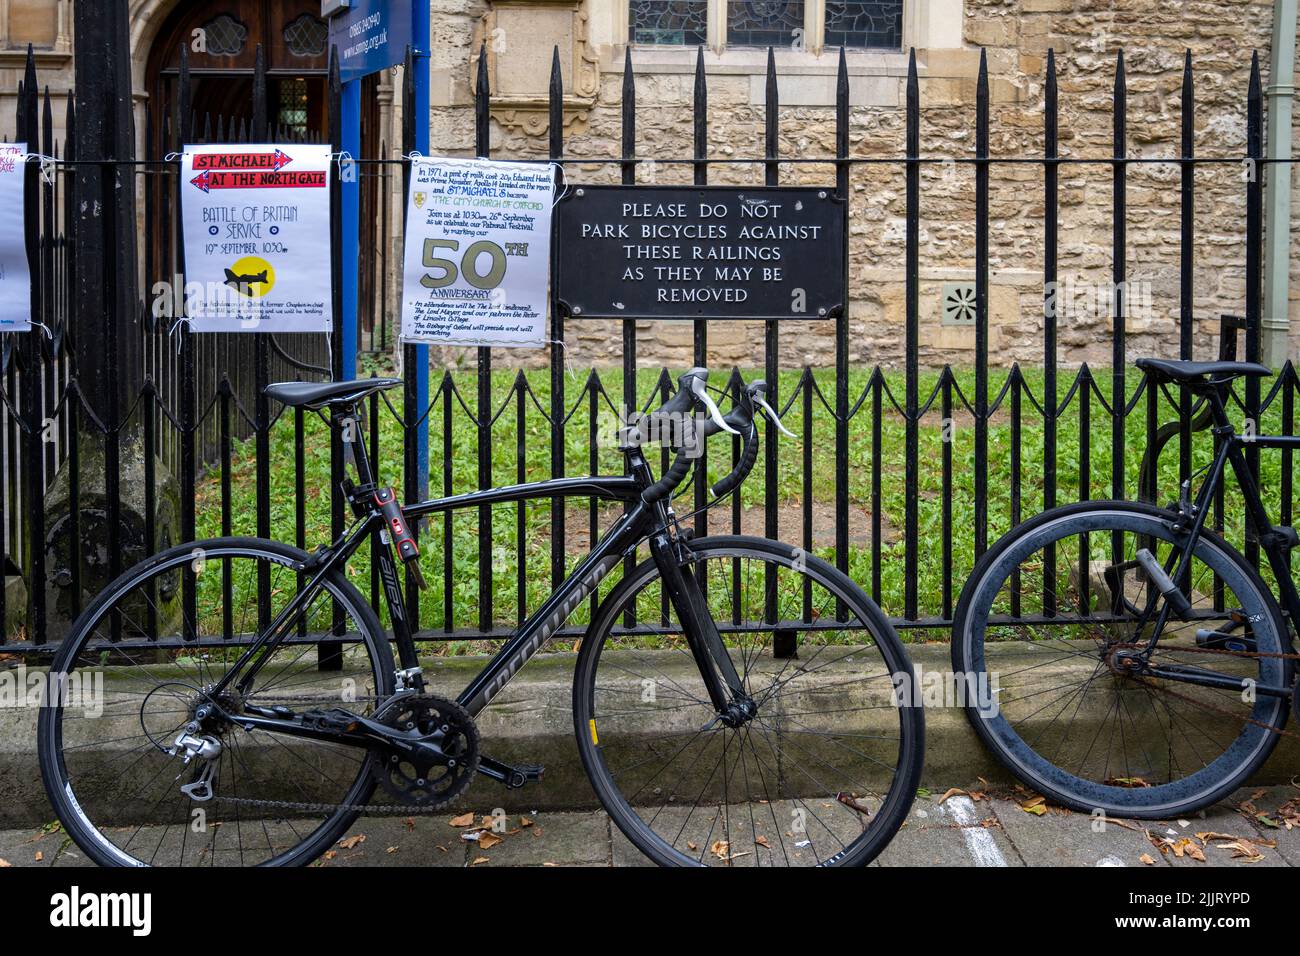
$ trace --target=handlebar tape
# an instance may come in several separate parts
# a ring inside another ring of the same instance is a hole
[[[741,457],[733,471],[713,486],[711,490],[714,497],[721,497],[729,493],[745,480],[756,463],[759,443],[757,428],[751,420],[743,445]]]
[[[668,471],[657,481],[645,490],[642,495],[642,500],[648,503],[652,503],[663,499],[675,489],[685,477],[691,467],[692,461],[685,453],[679,453]]]

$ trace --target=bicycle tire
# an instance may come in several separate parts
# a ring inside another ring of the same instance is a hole
[[[763,791],[770,799],[757,801],[771,814],[771,827],[766,820],[760,826],[773,837],[755,837],[757,845],[742,851],[686,843],[675,847],[636,811],[608,762],[611,731],[603,735],[595,728],[602,718],[596,703],[602,656],[616,657],[606,649],[616,621],[660,578],[653,560],[640,563],[604,600],[582,641],[574,677],[574,722],[581,759],[596,794],[619,829],[637,849],[658,865],[673,866],[740,861],[764,866],[764,858],[778,866],[800,855],[787,847],[774,805],[803,803],[805,808],[789,810],[807,816],[807,800],[795,792],[805,781],[784,781],[785,792]],[[797,548],[771,540],[742,536],[715,536],[690,541],[698,572],[701,562],[729,563],[750,559],[805,576],[799,582],[825,589],[829,596],[844,601],[849,625],[867,630],[891,679],[913,680],[912,662],[888,619],[855,582],[829,564]],[[817,865],[862,866],[876,857],[906,819],[919,782],[924,752],[924,722],[921,706],[901,705],[894,699],[887,705],[897,712],[898,743],[889,788],[864,830],[837,852],[815,860]],[[792,743],[788,752],[781,746],[808,725],[796,718],[807,712],[787,712],[776,715],[785,728],[777,731],[777,752],[789,757],[797,749]],[[755,747],[753,773],[764,778],[768,770]],[[848,728],[849,718],[864,713],[864,709],[843,715],[845,739],[857,736]],[[729,845],[732,841],[726,799],[724,795],[723,826]],[[815,672],[816,653],[799,667],[807,676]],[[757,673],[761,648],[752,659],[741,657]],[[732,775],[739,777],[735,766],[744,761],[744,743],[739,744],[740,759],[733,762]],[[803,840],[793,841],[812,843],[814,826],[809,822]],[[813,816],[829,804],[823,799],[810,809]],[[619,663],[610,663],[616,682],[619,678]],[[754,828],[753,802],[749,802],[750,816],[750,828]],[[786,768],[793,777],[792,759],[786,759]],[[618,693],[611,683],[605,685],[607,693]],[[751,770],[744,770],[747,793]],[[822,798],[838,799],[830,793],[821,793]],[[715,619],[725,624],[727,619],[715,614]],[[783,688],[798,679],[788,677]],[[831,685],[831,694],[844,688]],[[836,737],[838,732],[824,734],[829,739]],[[781,691],[773,691],[766,699],[771,699]],[[670,702],[669,708],[683,709]],[[851,659],[847,651],[841,660]],[[818,665],[823,668],[839,661]]]
[[[1241,732],[1213,759],[1206,759],[1211,746],[1198,738],[1194,751],[1203,765],[1174,780],[1184,768],[1176,760],[1176,727],[1190,740],[1196,722],[1186,717],[1189,701],[1211,709],[1214,701],[1203,687],[1160,678],[1137,687],[1159,720],[1137,722],[1122,695],[1131,692],[1131,679],[1098,671],[1101,677],[1090,677],[1071,693],[1077,717],[1088,694],[1114,687],[1114,718],[1108,709],[1103,719],[1112,723],[1110,747],[1118,727],[1124,747],[1141,747],[1141,758],[1164,766],[1170,780],[1155,784],[1139,775],[1091,780],[1058,764],[1068,730],[1053,738],[1056,749],[1050,758],[1034,747],[1006,715],[1004,703],[983,713],[980,705],[967,703],[966,714],[981,741],[1018,779],[1056,803],[1081,811],[1144,819],[1170,819],[1190,815],[1222,799],[1244,783],[1267,759],[1279,739],[1273,728],[1285,728],[1289,706],[1288,698],[1259,696],[1241,724]],[[1172,530],[1173,513],[1144,503],[1124,501],[1094,501],[1065,506],[1040,514],[1004,536],[979,561],[963,589],[954,618],[952,648],[953,672],[992,685],[986,650],[990,612],[1016,574],[1030,575],[1026,568],[1047,566],[1038,556],[1073,536],[1133,535],[1135,540],[1169,546],[1183,538]],[[1258,651],[1271,656],[1291,651],[1291,643],[1277,603],[1254,568],[1237,550],[1208,528],[1202,531],[1193,555],[1196,561],[1218,577],[1248,612]],[[1259,682],[1293,685],[1294,667],[1283,657],[1242,655],[1240,668],[1259,667]],[[1170,645],[1168,660],[1183,662],[1177,655],[1229,665],[1230,657],[1202,657],[1168,637],[1177,620],[1164,631]],[[1162,725],[1168,716],[1166,755],[1138,734]],[[1080,766],[1088,762],[1103,733],[1100,723]],[[1049,705],[1035,699],[1033,714],[1019,718],[1024,725]],[[1098,581],[1091,559],[1086,580]],[[1034,744],[1043,740],[1042,715]],[[1047,664],[1040,663],[1014,671],[1019,674]],[[1126,715],[1130,721],[1127,738],[1123,727]],[[1208,615],[1221,614],[1211,606]],[[1034,647],[1032,636],[1024,647]]]
[[[163,575],[178,572],[200,552],[205,561],[228,563],[240,558],[264,559],[293,573],[310,557],[305,551],[278,542],[248,537],[230,537],[179,544],[141,563],[108,585],[77,619],[53,660],[52,674],[70,674],[69,666],[93,646],[95,656],[118,654],[96,629],[119,605]],[[63,700],[44,700],[38,716],[38,756],[45,793],[69,836],[95,862],[102,866],[137,866],[150,865],[112,841],[106,831],[131,829],[92,820],[82,805],[88,796],[79,798],[66,766],[63,736]],[[325,579],[326,602],[336,600],[357,628],[357,644],[364,647],[375,684],[375,697],[382,698],[393,693],[394,665],[387,637],[369,604],[349,581],[336,572]],[[298,866],[309,864],[329,847],[357,818],[356,810],[339,809],[329,815],[303,839],[257,865]],[[349,805],[364,804],[376,787],[369,772],[369,757],[362,758],[357,776],[339,803]],[[275,853],[276,845],[267,831],[267,853]],[[142,701],[140,725],[148,736]],[[213,804],[194,803],[206,813]],[[214,848],[218,830],[210,826]],[[239,851],[241,861],[245,852],[241,835]],[[144,667],[145,681],[152,678],[148,667]],[[290,823],[288,828],[296,837],[298,829]]]

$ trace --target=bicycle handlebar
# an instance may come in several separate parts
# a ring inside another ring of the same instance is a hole
[[[716,499],[730,493],[746,479],[756,463],[759,441],[755,418],[756,409],[765,411],[782,431],[790,435],[763,397],[768,385],[760,380],[749,383],[741,392],[730,412],[723,417],[704,388],[709,373],[707,369],[696,367],[680,377],[678,392],[653,415],[683,415],[703,410],[709,412],[709,419],[699,431],[698,443],[724,430],[741,436],[743,444],[741,453],[733,470],[711,487],[711,493]],[[671,467],[641,495],[643,500],[650,504],[670,496],[689,473],[694,456],[689,453],[681,444],[674,444],[677,455]]]

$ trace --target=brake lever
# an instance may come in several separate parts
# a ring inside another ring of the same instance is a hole
[[[775,410],[765,401],[761,394],[756,394],[751,398],[769,418],[782,434],[794,439],[796,436],[784,426]]]
[[[701,378],[694,376],[691,380],[691,389],[693,394],[704,404],[711,419],[719,429],[734,435],[741,434],[725,421],[717,405],[709,395]]]

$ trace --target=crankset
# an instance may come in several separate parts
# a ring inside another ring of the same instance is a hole
[[[373,775],[379,787],[402,804],[423,809],[434,809],[448,804],[467,789],[475,776],[480,760],[478,731],[472,716],[456,702],[433,695],[409,694],[397,697],[382,706],[370,720],[399,732],[404,741],[433,744],[430,748],[406,749],[400,752],[389,746],[377,745],[371,747]]]

